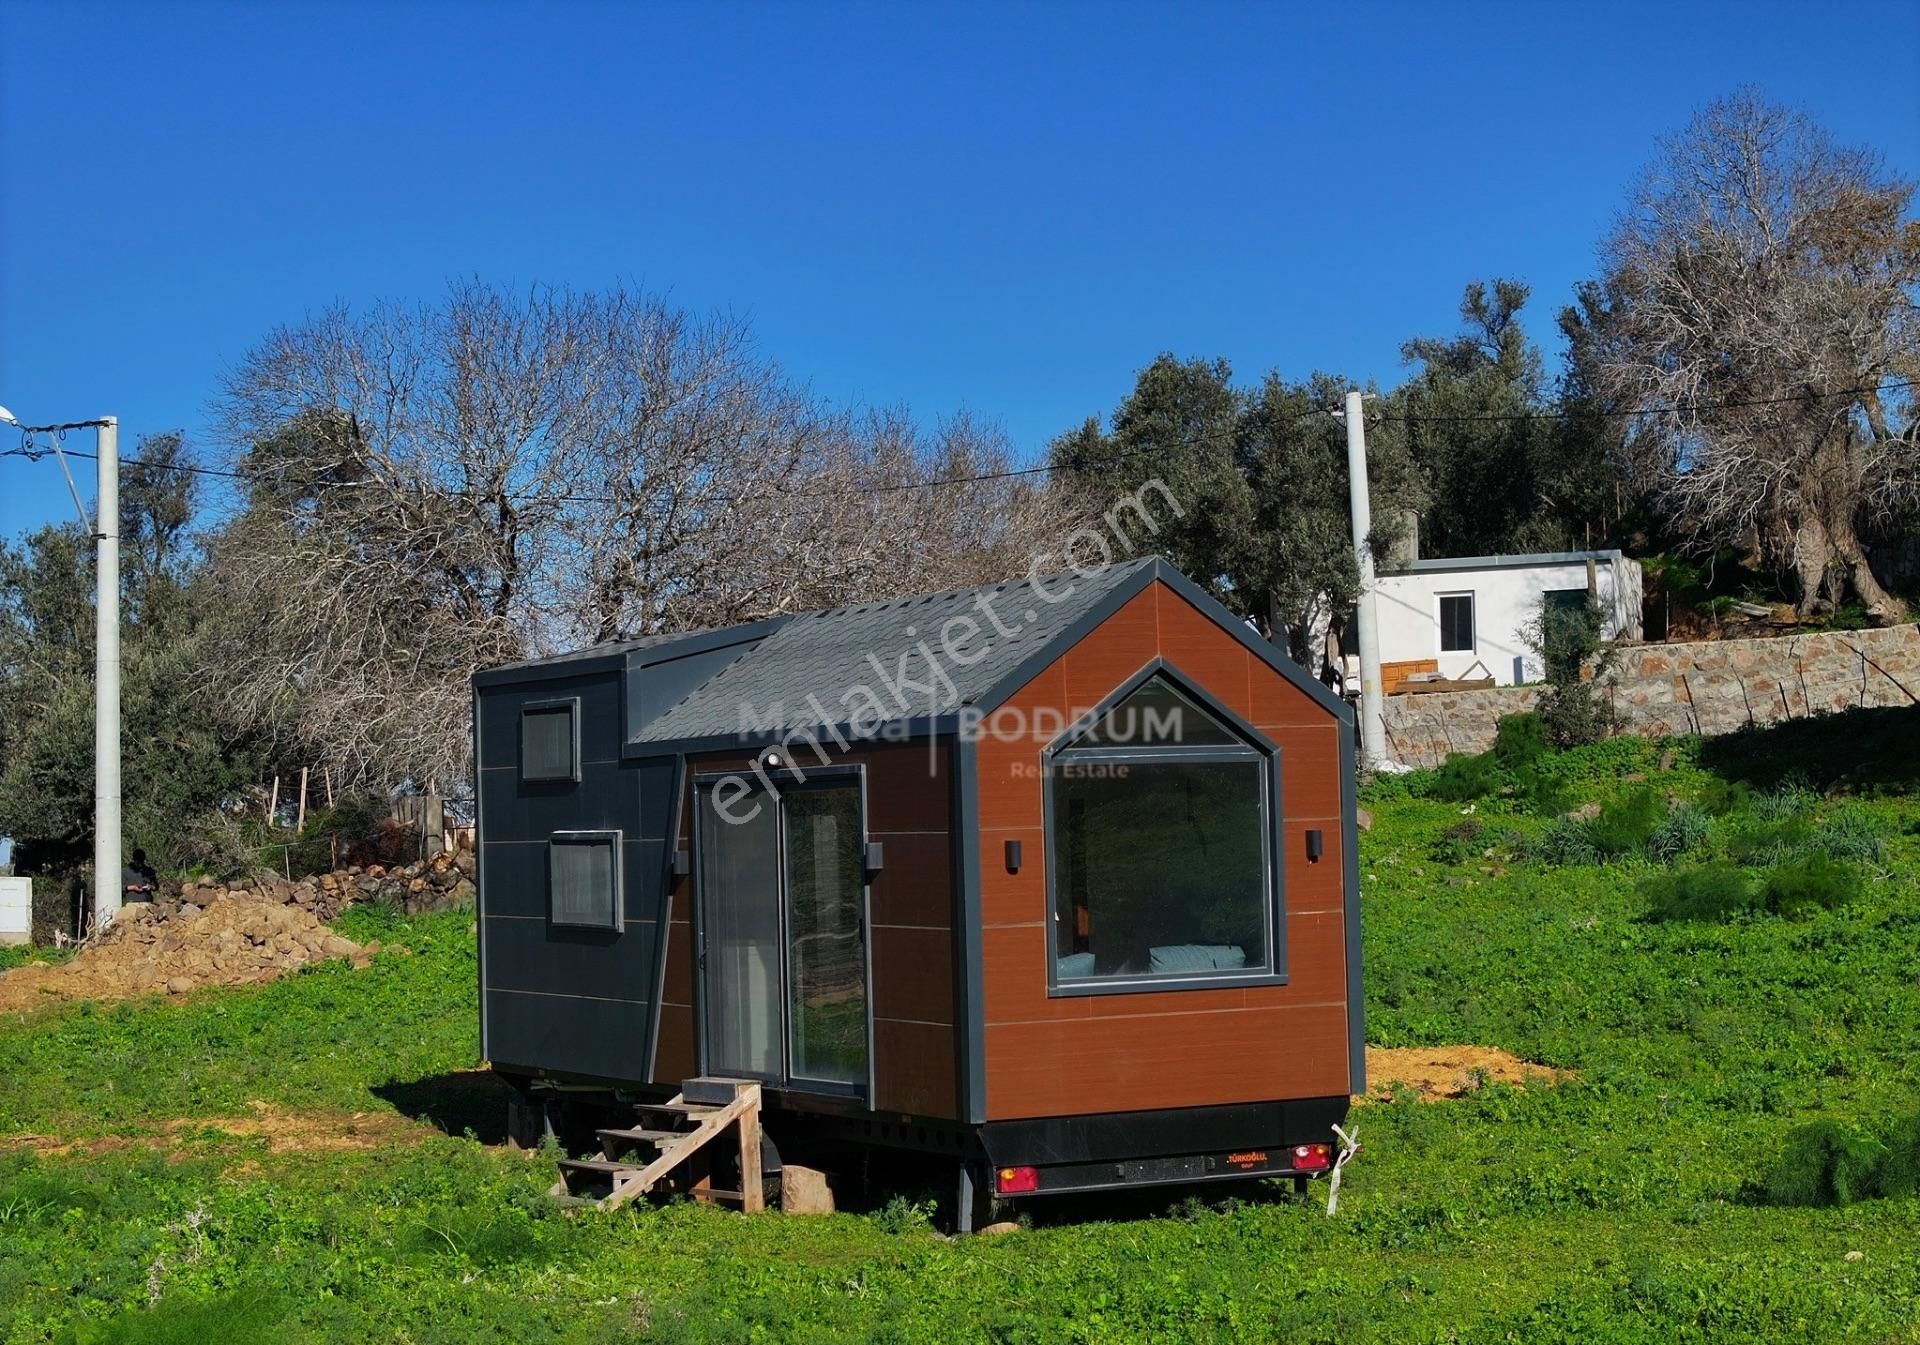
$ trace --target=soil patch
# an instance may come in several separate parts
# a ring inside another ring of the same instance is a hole
[[[1366,1048],[1367,1079],[1371,1097],[1385,1097],[1404,1087],[1414,1089],[1425,1102],[1461,1097],[1490,1081],[1525,1087],[1532,1085],[1553,1086],[1568,1072],[1525,1061],[1499,1048],[1472,1046],[1447,1046],[1430,1048]]]
[[[101,937],[59,965],[30,964],[0,975],[0,1014],[27,1012],[53,1002],[80,1000],[110,1001],[154,993],[181,995],[208,985],[261,984],[312,962],[345,958],[362,967],[379,948],[378,940],[363,946],[334,933],[307,906],[224,890],[202,906],[193,902],[129,904]]]
[[[366,1151],[401,1142],[412,1142],[437,1133],[433,1128],[391,1112],[330,1113],[289,1111],[263,1101],[252,1101],[248,1115],[175,1119],[146,1134],[73,1139],[57,1136],[25,1134],[0,1137],[0,1152],[26,1150],[43,1157],[102,1154],[137,1149],[164,1151],[175,1150],[196,1139],[264,1139],[271,1153],[332,1153]]]

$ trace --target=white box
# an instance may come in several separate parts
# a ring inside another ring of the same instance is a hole
[[[32,923],[32,879],[25,877],[0,877],[0,946],[20,945],[29,941]]]

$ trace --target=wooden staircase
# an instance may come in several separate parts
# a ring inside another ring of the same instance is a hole
[[[598,1158],[560,1160],[560,1179],[549,1191],[553,1197],[592,1201],[607,1209],[662,1188],[682,1189],[704,1203],[734,1203],[747,1213],[764,1209],[760,1123],[761,1087],[756,1081],[705,1077],[684,1081],[681,1092],[665,1103],[639,1105],[635,1111],[650,1124],[633,1128],[596,1130],[602,1148]],[[732,1130],[738,1145],[739,1190],[714,1188],[710,1176],[714,1152],[709,1146]]]

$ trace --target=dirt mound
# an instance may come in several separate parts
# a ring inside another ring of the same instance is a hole
[[[363,947],[331,931],[307,905],[280,902],[248,891],[189,889],[188,896],[206,895],[210,898],[204,907],[191,900],[129,904],[105,934],[61,965],[30,964],[0,976],[0,1013],[19,1013],[56,1001],[122,999],[150,993],[183,994],[204,986],[260,984],[312,962],[343,958],[363,967],[378,948],[377,940]]]
[[[1371,1097],[1385,1097],[1405,1086],[1416,1090],[1422,1100],[1434,1101],[1463,1096],[1490,1081],[1525,1087],[1533,1083],[1552,1087],[1566,1072],[1524,1061],[1498,1048],[1471,1046],[1448,1046],[1433,1048],[1366,1048],[1366,1073]]]

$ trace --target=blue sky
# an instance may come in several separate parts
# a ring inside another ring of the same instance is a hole
[[[119,414],[126,451],[141,433],[182,427],[211,461],[227,453],[203,428],[220,375],[272,326],[333,302],[434,296],[453,275],[590,287],[621,278],[751,317],[766,354],[837,401],[907,404],[927,419],[966,409],[1004,423],[1023,454],[1118,400],[1157,351],[1227,356],[1242,376],[1323,368],[1395,383],[1405,337],[1451,330],[1462,283],[1498,273],[1531,281],[1542,338],[1658,136],[1743,81],[1806,108],[1844,140],[1876,145],[1899,172],[1920,178],[1920,4],[1156,6],[266,4],[0,2],[0,401],[30,421]],[[0,457],[0,537],[72,512],[54,465]]]

